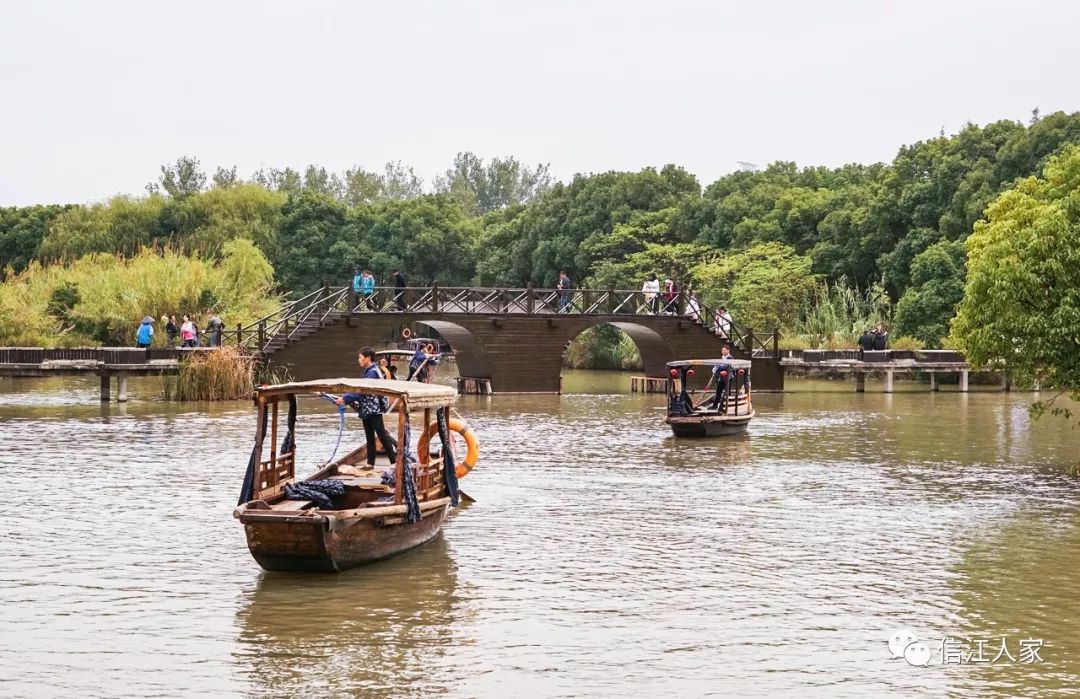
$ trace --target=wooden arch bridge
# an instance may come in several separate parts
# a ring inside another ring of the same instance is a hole
[[[663,377],[666,363],[675,359],[719,356],[722,344],[730,342],[737,357],[753,358],[755,387],[768,390],[784,387],[776,333],[759,334],[732,324],[727,341],[713,332],[713,315],[704,311],[696,318],[686,315],[687,299],[681,294],[665,313],[664,299],[649,299],[640,291],[514,288],[435,287],[377,288],[369,295],[356,294],[351,288],[324,287],[284,306],[281,310],[256,322],[225,332],[224,343],[240,345],[262,356],[270,367],[284,367],[298,380],[355,374],[357,350],[366,344],[377,348],[399,342],[403,329],[419,323],[436,330],[454,349],[459,372],[464,377],[489,379],[494,392],[558,393],[564,352],[574,338],[590,327],[607,323],[623,331],[637,344],[646,376]]]

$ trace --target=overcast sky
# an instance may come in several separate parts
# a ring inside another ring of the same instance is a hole
[[[802,165],[891,160],[899,146],[975,123],[1007,118],[1027,121],[1035,105],[1043,112],[1080,110],[1080,56],[1075,43],[1080,13],[1077,0],[898,1],[658,2],[605,1],[363,2],[298,1],[66,2],[40,0],[6,4],[0,17],[0,205],[94,201],[119,193],[141,193],[161,165],[185,153],[199,158],[206,169],[236,164],[244,177],[260,166],[380,167],[387,160],[404,160],[429,182],[461,150],[549,163],[556,177],[677,162],[708,183],[746,161],[794,160]]]

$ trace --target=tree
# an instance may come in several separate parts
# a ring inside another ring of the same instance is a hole
[[[19,272],[26,268],[31,261],[40,255],[40,246],[52,219],[73,207],[52,205],[50,206],[39,206],[0,208],[0,281],[8,275],[8,269],[13,272]]]
[[[161,174],[157,182],[147,185],[147,189],[151,194],[162,190],[173,198],[180,198],[201,192],[205,188],[207,180],[206,174],[201,168],[199,159],[188,156],[180,156],[174,164],[161,165]]]
[[[1031,176],[997,198],[986,211],[986,219],[977,223],[967,242],[968,264],[964,296],[952,326],[952,339],[975,367],[1002,364],[1016,381],[1039,381],[1080,401],[1080,147],[1072,146],[1048,162],[1042,180]],[[1032,406],[1036,415],[1051,407],[1054,413],[1070,413],[1050,400]]]
[[[815,289],[816,277],[811,273],[811,258],[797,254],[793,248],[779,243],[771,242],[753,246],[742,252],[719,256],[713,261],[699,265],[691,273],[703,295],[703,302],[709,307],[725,305],[740,326],[764,330],[791,326]]]
[[[485,165],[484,161],[471,152],[458,152],[453,165],[442,177],[436,177],[435,192],[446,194],[456,200],[469,215],[479,215],[515,204],[522,204],[533,200],[550,187],[551,177],[548,164],[540,164],[531,169],[511,156],[504,159],[494,158]]]
[[[381,198],[391,200],[404,200],[418,197],[423,195],[424,185],[423,179],[416,174],[412,167],[404,166],[400,160],[386,163],[382,180]]]
[[[228,189],[238,185],[241,181],[237,173],[237,167],[225,168],[218,165],[212,178],[214,188],[223,189]]]
[[[948,334],[949,324],[964,293],[964,275],[965,257],[964,244],[956,241],[942,241],[928,247],[912,260],[910,273],[911,283],[897,305],[895,334],[920,339],[930,348],[941,348],[941,341]]]

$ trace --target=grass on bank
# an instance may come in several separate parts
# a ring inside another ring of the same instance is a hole
[[[180,362],[178,375],[163,376],[163,395],[166,400],[189,401],[235,400],[250,397],[255,389],[255,360],[234,347],[223,347],[215,350],[193,352]]]

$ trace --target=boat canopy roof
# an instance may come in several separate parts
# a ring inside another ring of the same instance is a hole
[[[750,360],[732,358],[728,359],[715,358],[713,359],[697,359],[676,361],[667,363],[667,367],[672,368],[684,367],[705,366],[714,367],[718,365],[725,364],[737,369],[750,369],[752,364]]]
[[[411,407],[439,407],[453,405],[458,394],[454,388],[446,385],[396,380],[349,378],[334,378],[263,386],[258,388],[256,392],[258,396],[266,398],[292,394],[309,394],[328,393],[341,394],[350,392],[383,395],[389,397],[403,397]]]
[[[388,350],[382,350],[375,352],[376,356],[382,357],[391,356],[400,356],[402,357],[406,356],[410,357],[415,354],[415,350],[395,349],[390,349]]]

